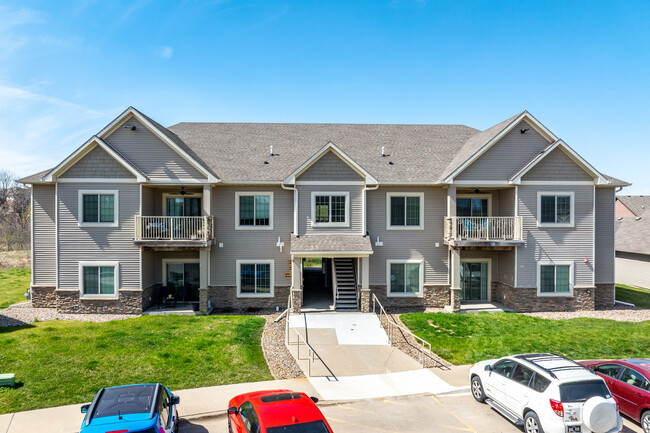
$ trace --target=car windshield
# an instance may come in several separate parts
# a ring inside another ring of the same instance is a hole
[[[328,428],[322,420],[297,424],[293,424],[284,426],[272,427],[266,429],[267,433],[329,433]]]
[[[599,396],[605,398],[611,398],[611,394],[603,381],[597,380],[589,381],[568,383],[560,385],[559,389],[560,391],[560,397],[562,402],[583,402],[594,396]]]
[[[121,415],[140,413],[149,413],[151,410],[151,406],[155,389],[155,385],[135,385],[105,389],[100,399],[94,412],[94,418]]]

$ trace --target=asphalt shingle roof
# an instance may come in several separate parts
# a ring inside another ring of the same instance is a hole
[[[372,252],[371,240],[369,236],[355,235],[330,235],[326,236],[318,235],[307,235],[299,236],[291,235],[291,253],[328,252]]]
[[[636,217],[629,217],[617,218],[616,222],[615,243],[617,251],[629,252],[650,255],[650,242],[647,241],[650,239],[650,213],[648,210],[650,207],[650,196],[617,196],[618,199],[636,215]]]

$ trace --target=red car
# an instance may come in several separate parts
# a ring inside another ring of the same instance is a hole
[[[620,411],[635,420],[639,421],[645,433],[650,433],[650,359],[625,359],[627,360],[597,361],[585,361],[581,363],[587,367],[605,380],[609,389],[618,403]]]
[[[318,400],[314,397],[309,397],[303,393],[299,393],[288,390],[266,390],[238,395],[230,400],[228,411],[229,433],[333,433],[331,427],[315,404]]]

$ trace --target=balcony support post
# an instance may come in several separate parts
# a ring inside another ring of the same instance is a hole
[[[460,250],[450,247],[450,310],[453,312],[459,312],[460,310],[461,289],[460,282]]]

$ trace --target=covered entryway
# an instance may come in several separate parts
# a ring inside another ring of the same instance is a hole
[[[333,293],[331,273],[331,259],[319,257],[307,257],[302,258],[303,276],[303,308],[307,309],[328,310],[333,309]]]

